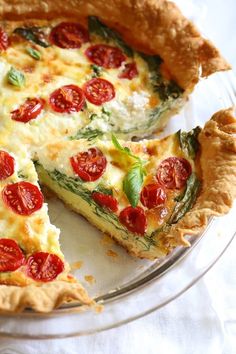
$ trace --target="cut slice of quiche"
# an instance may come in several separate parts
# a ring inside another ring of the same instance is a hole
[[[22,149],[20,154],[12,151],[12,149],[0,148],[0,155],[0,277],[0,312],[19,311],[29,306],[37,311],[47,312],[67,301],[77,300],[83,305],[92,305],[93,303],[83,288],[69,272],[69,267],[60,249],[59,240],[59,230],[49,222],[48,211],[37,181],[37,175],[33,163]]]
[[[47,186],[72,209],[85,216],[88,220],[102,231],[108,234],[135,256],[142,258],[152,259],[166,255],[175,247],[179,245],[189,246],[188,242],[184,236],[197,234],[206,226],[210,216],[224,214],[229,210],[236,193],[236,176],[235,172],[236,156],[236,144],[234,135],[236,127],[236,122],[231,110],[217,112],[202,130],[198,127],[188,133],[180,131],[161,140],[145,140],[141,142],[130,142],[118,141],[114,135],[111,141],[92,140],[64,141],[50,144],[38,150],[36,165],[40,181]]]

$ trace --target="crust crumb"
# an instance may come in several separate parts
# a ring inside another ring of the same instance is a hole
[[[96,279],[91,275],[85,275],[84,277],[85,281],[89,283],[90,285],[94,285],[92,284],[96,283]]]
[[[83,261],[75,261],[77,262],[72,262],[74,263],[70,264],[70,268],[72,272],[73,271],[80,269],[83,265]]]
[[[106,253],[107,255],[108,256],[114,258],[118,257],[118,254],[114,251],[110,249],[109,250],[108,249]]]

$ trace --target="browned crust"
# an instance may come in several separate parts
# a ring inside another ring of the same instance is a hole
[[[167,238],[167,242],[186,245],[185,235],[197,235],[205,229],[211,216],[219,216],[228,213],[233,204],[233,202],[236,197],[236,139],[235,135],[236,131],[236,121],[232,108],[226,110],[222,110],[213,115],[212,119],[208,121],[199,136],[199,140],[201,147],[200,163],[202,171],[202,189],[194,207],[175,225],[173,225]]]
[[[23,287],[0,285],[0,313],[22,312],[26,308],[30,308],[38,312],[49,312],[58,307],[62,304],[74,301],[76,301],[81,305],[80,309],[83,310],[89,307],[94,306],[94,302],[89,297],[87,293],[79,283],[69,283],[62,281],[53,281],[55,282],[42,284],[39,286],[33,284]]]
[[[127,41],[129,43],[135,47],[149,53],[160,55],[175,79],[182,88],[191,91],[201,77],[205,77],[217,71],[226,70],[230,69],[230,65],[222,57],[218,51],[211,42],[202,37],[196,28],[190,21],[185,18],[174,3],[166,0],[113,0],[109,1],[101,0],[72,0],[62,1],[46,0],[42,1],[34,0],[2,0],[0,4],[0,18],[5,19],[46,18],[52,18],[64,16],[71,16],[86,17],[89,15],[93,15],[97,16],[110,26],[118,30]]]

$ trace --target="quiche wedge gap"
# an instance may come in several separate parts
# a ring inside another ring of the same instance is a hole
[[[50,223],[47,207],[39,187],[33,162],[29,159],[24,149],[19,150],[12,148],[0,147],[0,154],[0,277],[0,312],[6,313],[13,312],[19,312],[27,308],[40,312],[49,312],[63,303],[75,301],[82,305],[81,309],[95,305],[87,293],[69,272],[69,267],[61,251],[59,243],[59,230]]]
[[[0,68],[1,76],[0,114],[11,132],[9,141],[15,139],[30,146],[39,146],[51,139],[60,139],[66,136],[78,138],[109,137],[113,131],[119,138],[127,139],[144,136],[163,129],[171,115],[175,114],[184,104],[189,94],[200,79],[218,71],[230,69],[230,65],[224,60],[212,43],[202,37],[193,24],[184,17],[172,2],[163,0],[154,2],[150,0],[131,2],[114,0],[113,6],[108,6],[101,1],[69,1],[66,5],[59,2],[55,5],[53,1],[39,2],[35,1],[28,3],[17,0],[13,2],[3,1],[0,6],[1,28],[3,40],[1,44]],[[60,6],[64,7],[61,13],[71,17],[58,18]],[[99,102],[97,98],[98,91],[102,92]]]
[[[236,127],[236,123],[232,109],[217,112],[205,125],[203,129],[198,127],[187,133],[180,131],[161,140],[145,140],[141,142],[118,141],[114,135],[111,141],[92,140],[77,140],[59,142],[42,147],[37,153],[36,167],[39,175],[39,181],[48,187],[72,209],[86,217],[93,224],[103,232],[108,234],[135,256],[142,258],[153,259],[164,256],[177,246],[190,246],[185,235],[197,235],[206,227],[210,216],[222,215],[228,212],[236,195],[236,143],[234,135]]]

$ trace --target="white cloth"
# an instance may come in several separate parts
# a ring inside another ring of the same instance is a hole
[[[44,354],[48,353],[57,354],[88,354],[92,353],[99,354],[195,354],[203,353],[210,354],[236,354],[236,280],[235,261],[236,239],[230,247],[215,266],[198,283],[179,298],[166,306],[150,315],[124,326],[101,333],[84,337],[41,341],[37,340],[13,340],[0,338],[0,354],[11,354],[15,353],[28,354]],[[188,0],[176,0],[184,9],[186,15],[195,16],[195,10],[202,9],[201,16],[197,19],[203,30],[216,44],[228,60],[236,67],[236,28],[235,24],[236,4],[235,0],[196,0],[192,2]]]

